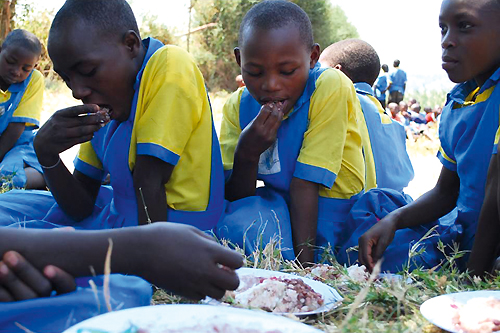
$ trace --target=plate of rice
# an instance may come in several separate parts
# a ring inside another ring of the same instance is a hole
[[[433,324],[447,331],[455,333],[486,333],[500,331],[500,291],[484,290],[482,291],[476,291],[455,293],[438,296],[428,300],[421,305],[420,310],[423,316]]]
[[[321,331],[298,321],[283,317],[278,317],[268,313],[228,307],[217,307],[206,305],[188,305],[159,305],[134,308],[108,313],[88,319],[70,328],[62,333],[179,333],[183,332],[210,333],[320,333]]]
[[[304,316],[317,314],[330,311],[338,306],[341,302],[342,298],[338,292],[333,288],[319,281],[295,275],[274,271],[250,268],[241,268],[236,271],[240,279],[240,285],[236,291],[227,292],[223,299],[219,301],[208,298],[204,302],[214,305],[229,305],[242,308],[259,309],[277,314],[292,314],[298,316]]]

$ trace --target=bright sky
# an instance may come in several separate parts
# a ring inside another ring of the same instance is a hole
[[[445,72],[441,68],[441,52],[438,19],[441,1],[437,0],[331,0],[333,4],[338,5],[343,9],[349,20],[357,29],[361,38],[371,44],[377,51],[383,63],[387,63],[391,69],[394,58],[401,61],[401,67],[408,73],[408,89],[422,89],[425,85],[426,89],[442,89],[449,90],[453,85],[448,79]],[[185,32],[187,24],[189,0],[129,0],[131,5],[137,17],[141,17],[145,14],[153,14],[170,27],[177,27],[178,31]],[[63,5],[64,0],[43,0],[43,6],[56,9]],[[42,2],[36,4],[41,6]]]

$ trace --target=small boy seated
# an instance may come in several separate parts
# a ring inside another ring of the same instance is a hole
[[[322,65],[339,69],[351,79],[354,84],[358,98],[360,102],[364,117],[361,123],[364,146],[364,153],[367,171],[367,190],[375,187],[384,188],[390,188],[401,192],[413,178],[414,174],[410,159],[406,150],[406,138],[404,128],[398,123],[390,119],[373,95],[372,86],[378,75],[380,64],[379,56],[371,45],[359,39],[349,39],[329,45],[321,54],[319,60]]]
[[[0,52],[0,174],[8,181],[11,176],[13,187],[33,189],[45,189],[45,182],[42,175],[42,170],[33,148],[34,129],[38,128],[42,106],[44,87],[43,76],[35,67],[39,60],[41,52],[41,43],[35,35],[25,30],[17,29],[9,33],[2,44]]]
[[[45,212],[41,219],[52,223],[86,229],[116,228],[158,221],[167,221],[191,224],[203,230],[210,230],[215,226],[223,211],[223,172],[218,141],[213,125],[210,105],[203,77],[191,56],[178,46],[166,46],[152,38],[141,40],[134,14],[125,0],[68,0],[56,15],[50,29],[48,48],[54,67],[72,91],[74,96],[85,104],[57,111],[37,133],[34,145],[53,198],[27,191],[0,196],[1,223],[39,219],[40,212]],[[72,175],[61,161],[59,155],[63,151],[82,142],[75,164],[75,170]],[[109,173],[111,187],[101,186],[101,182]],[[29,201],[36,209],[27,205],[21,210],[17,208],[22,201]],[[123,13],[116,19],[109,19],[116,12]],[[29,224],[40,225],[44,222],[39,222]]]
[[[262,242],[267,243],[272,235],[282,237],[283,247],[293,249],[301,262],[314,262],[314,246],[337,246],[342,241],[345,216],[365,187],[365,168],[358,122],[363,118],[352,82],[338,70],[322,68],[318,65],[319,45],[314,43],[310,19],[299,6],[288,1],[264,1],[251,8],[245,16],[240,26],[238,46],[234,52],[246,86],[233,93],[224,106],[221,133],[221,146],[226,178],[226,198],[231,201],[224,219],[216,226],[219,236],[247,246]],[[257,189],[257,179],[264,181],[264,187]],[[254,250],[247,247],[247,252]]]

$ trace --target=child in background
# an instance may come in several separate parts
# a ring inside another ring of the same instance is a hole
[[[388,73],[389,69],[387,64],[383,64],[381,67],[383,73],[378,77],[373,86],[373,90],[377,99],[381,104],[382,108],[384,109],[386,108],[387,94],[387,90],[390,88],[391,84]]]
[[[390,73],[389,80],[391,83],[390,87],[388,88],[389,92],[389,103],[393,102],[397,103],[401,102],[404,98],[406,88],[407,76],[405,71],[399,68],[400,62],[397,58],[393,64],[394,70]]]
[[[227,288],[233,290],[238,286],[238,278],[234,270],[243,264],[241,255],[214,242],[212,238],[192,226],[173,223],[155,223],[147,226],[95,231],[68,231],[7,228],[0,228],[0,332],[21,332],[16,322],[34,332],[60,332],[81,321],[107,311],[103,295],[103,277],[80,278],[75,281],[73,277],[91,276],[91,266],[97,274],[104,274],[106,253],[111,239],[113,244],[109,285],[110,299],[113,310],[149,305],[151,301],[151,285],[137,276],[142,277],[157,286],[192,299],[201,299],[207,296],[221,298]],[[90,278],[98,285],[94,290],[89,284]],[[58,292],[58,296],[50,295],[53,289]],[[122,276],[115,273],[129,275]]]
[[[389,117],[377,102],[373,95],[373,91],[371,87],[376,79],[379,72],[380,62],[377,52],[370,44],[358,39],[349,39],[329,45],[321,54],[319,60],[322,65],[339,69],[351,79],[354,84],[364,117],[361,122],[364,147],[364,153],[366,164],[367,179],[366,190],[376,187],[381,188],[389,188],[401,192],[413,178],[414,174],[410,159],[406,150],[406,137],[404,128]]]
[[[293,248],[300,262],[314,262],[313,246],[337,246],[342,235],[345,216],[365,186],[365,170],[358,122],[363,118],[352,82],[338,70],[321,68],[317,63],[319,55],[319,45],[313,42],[311,23],[307,15],[299,6],[287,1],[264,1],[254,6],[245,16],[240,26],[238,46],[235,50],[236,61],[240,66],[246,87],[236,91],[224,105],[221,131],[221,146],[226,176],[226,198],[231,201],[227,214],[217,227],[219,236],[247,246],[258,242],[263,228],[272,232],[264,234],[262,241],[269,242],[268,235],[280,235],[285,248]],[[277,221],[260,217],[270,211],[277,211]],[[257,189],[256,182],[259,178],[266,186]]]
[[[41,211],[47,213],[42,220],[61,225],[73,225],[78,228],[93,229],[115,228],[166,220],[194,225],[202,230],[212,230],[223,212],[223,172],[219,146],[212,122],[210,105],[202,75],[190,55],[179,47],[164,46],[157,40],[150,38],[141,41],[134,14],[125,0],[68,0],[55,16],[50,30],[48,48],[54,67],[72,91],[75,98],[82,100],[84,104],[56,112],[38,132],[34,144],[37,155],[44,169],[45,178],[54,198],[26,192],[10,194],[2,198],[3,215],[11,215],[1,223],[30,220],[31,216],[37,218]],[[72,175],[60,160],[59,153],[82,142],[75,164],[75,170]],[[30,204],[43,208],[24,207],[17,215],[11,212],[8,203],[18,204],[29,197]],[[101,186],[101,182],[109,172],[112,190]],[[44,226],[44,222],[34,222],[27,225]],[[118,19],[109,20],[116,13],[121,13]]]
[[[443,216],[456,207],[458,214],[452,226],[460,232],[459,242],[461,250],[471,250],[485,193],[486,178],[495,136],[499,122],[500,90],[500,41],[498,37],[500,33],[500,3],[495,0],[462,1],[458,0],[443,0],[439,20],[442,37],[442,52],[443,68],[453,82],[459,83],[450,93],[441,117],[440,130],[441,147],[438,156],[443,165],[442,171],[436,186],[413,203],[392,212],[369,229],[359,240],[359,260],[372,270],[375,263],[382,257],[401,229],[418,227]],[[473,256],[468,267],[473,267],[473,261],[478,257]],[[478,247],[486,239],[480,237]],[[447,237],[441,233],[441,238]]]
[[[44,189],[45,185],[40,164],[38,162],[33,146],[34,129],[38,129],[42,104],[44,87],[43,76],[35,67],[40,58],[41,50],[41,45],[36,35],[21,29],[16,29],[9,33],[3,42],[0,53],[0,172],[3,177],[12,177],[13,187],[33,189]]]

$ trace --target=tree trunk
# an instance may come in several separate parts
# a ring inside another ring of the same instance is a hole
[[[17,0],[0,0],[1,7],[0,22],[0,39],[3,43],[3,41],[10,31],[12,31],[14,24],[13,18],[14,16]]]

